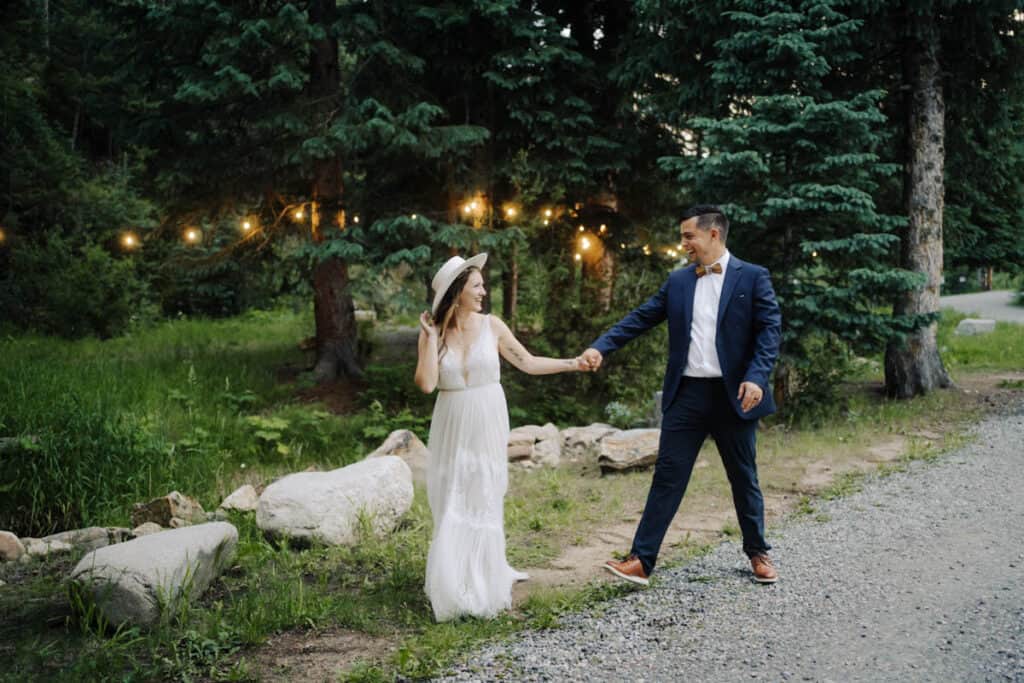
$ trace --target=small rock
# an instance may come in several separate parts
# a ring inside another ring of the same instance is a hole
[[[71,544],[65,541],[46,541],[42,539],[34,538],[24,538],[23,541],[26,550],[26,554],[34,558],[43,558],[51,555],[71,552],[75,548]]]
[[[0,561],[13,561],[17,560],[25,554],[26,548],[20,539],[14,534],[8,531],[0,531]]]
[[[995,331],[996,321],[991,319],[972,319],[968,318],[960,321],[955,330],[955,334],[959,336],[971,336],[987,334]]]
[[[219,508],[225,510],[234,510],[244,512],[254,512],[257,507],[259,497],[254,487],[250,483],[240,487],[224,499]]]
[[[561,448],[560,439],[546,439],[536,442],[533,446],[531,456],[531,460],[538,464],[549,467],[556,467],[560,464],[561,456]]]
[[[385,456],[396,456],[401,458],[409,467],[413,477],[413,481],[425,485],[428,451],[426,446],[411,430],[395,430],[389,434],[382,445],[367,457],[371,458]]]
[[[604,438],[601,442],[598,463],[603,473],[614,471],[624,471],[647,467],[654,464],[657,458],[660,435],[660,429],[633,429],[619,432]]]
[[[580,427],[571,427],[561,431],[560,435],[562,440],[562,456],[574,461],[585,460],[595,461],[598,457],[600,452],[600,441],[606,437],[619,431],[618,429],[610,425],[602,423],[595,423],[588,426]]]
[[[205,512],[199,502],[176,491],[172,491],[168,495],[154,499],[145,504],[141,503],[135,504],[131,514],[132,526],[136,527],[148,522],[153,522],[163,527],[172,527],[172,519],[178,518],[179,525],[191,523],[201,523],[206,521]]]
[[[136,538],[164,531],[163,527],[153,522],[146,522],[132,530],[132,535]]]

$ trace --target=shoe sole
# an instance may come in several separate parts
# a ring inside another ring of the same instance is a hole
[[[762,584],[773,584],[778,581],[778,577],[767,579],[769,578],[763,578],[755,576],[754,577],[755,582]]]
[[[642,578],[629,575],[619,571],[607,564],[604,564],[603,567],[612,574],[622,579],[635,584],[646,587],[649,585],[649,580]]]

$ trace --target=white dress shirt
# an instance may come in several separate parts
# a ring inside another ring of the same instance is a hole
[[[690,377],[713,378],[722,377],[722,373],[716,347],[717,319],[720,299],[730,255],[728,250],[715,262],[721,265],[722,273],[714,273],[709,270],[704,276],[697,278],[693,304],[693,313],[690,333],[691,337],[686,366],[684,375]],[[705,267],[709,269],[713,264],[709,264]]]

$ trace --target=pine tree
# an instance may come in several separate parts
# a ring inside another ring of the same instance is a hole
[[[684,27],[688,35],[704,35],[709,49],[686,60],[680,73],[668,72],[679,86],[661,96],[692,114],[675,118],[686,154],[663,159],[663,165],[675,173],[691,198],[722,205],[734,224],[728,244],[739,256],[769,267],[784,314],[783,359],[775,382],[781,398],[792,390],[813,403],[829,399],[844,369],[841,360],[848,350],[869,355],[928,320],[911,314],[891,317],[880,311],[889,298],[920,283],[915,275],[892,267],[900,218],[880,211],[874,194],[899,169],[881,160],[880,149],[887,143],[881,91],[851,87],[844,75],[861,67],[861,58],[851,47],[862,24],[842,13],[838,2],[757,1],[731,0],[702,7]],[[704,73],[704,89],[686,77]],[[668,10],[659,4],[653,16],[670,17]]]

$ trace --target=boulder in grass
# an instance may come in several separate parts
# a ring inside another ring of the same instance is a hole
[[[971,336],[987,334],[994,332],[996,327],[996,321],[991,319],[972,319],[968,318],[960,321],[955,330],[955,334],[959,336]]]
[[[147,503],[139,503],[135,504],[131,513],[132,526],[136,527],[148,522],[153,522],[163,527],[176,527],[206,522],[206,514],[199,502],[176,491],[169,494],[152,500]]]
[[[254,487],[249,483],[238,488],[232,493],[220,504],[219,509],[228,510],[233,510],[243,512],[252,512],[256,510],[258,503],[259,496]]]
[[[601,440],[598,461],[602,473],[619,472],[649,467],[656,462],[660,437],[660,429],[634,429],[623,431],[607,436]]]
[[[361,516],[366,515],[375,534],[383,534],[393,530],[400,517],[411,508],[414,493],[411,469],[401,458],[396,456],[381,456],[365,459],[354,464],[328,472],[302,472],[289,475],[270,484],[261,495],[256,515],[257,526],[268,534],[303,541],[314,541],[330,545],[354,545],[358,540]]]
[[[367,457],[371,458],[385,456],[398,456],[410,467],[414,483],[425,484],[428,452],[426,445],[410,430],[395,430],[389,434],[382,445]]]
[[[8,531],[0,531],[0,561],[15,561],[19,559],[26,553],[26,549],[22,541],[14,534]]]
[[[86,555],[71,572],[70,578],[82,596],[88,598],[112,625],[152,626],[166,610],[174,610],[181,600],[188,600],[200,595],[234,558],[239,534],[233,525],[223,522],[213,522],[164,532],[101,548]]]

